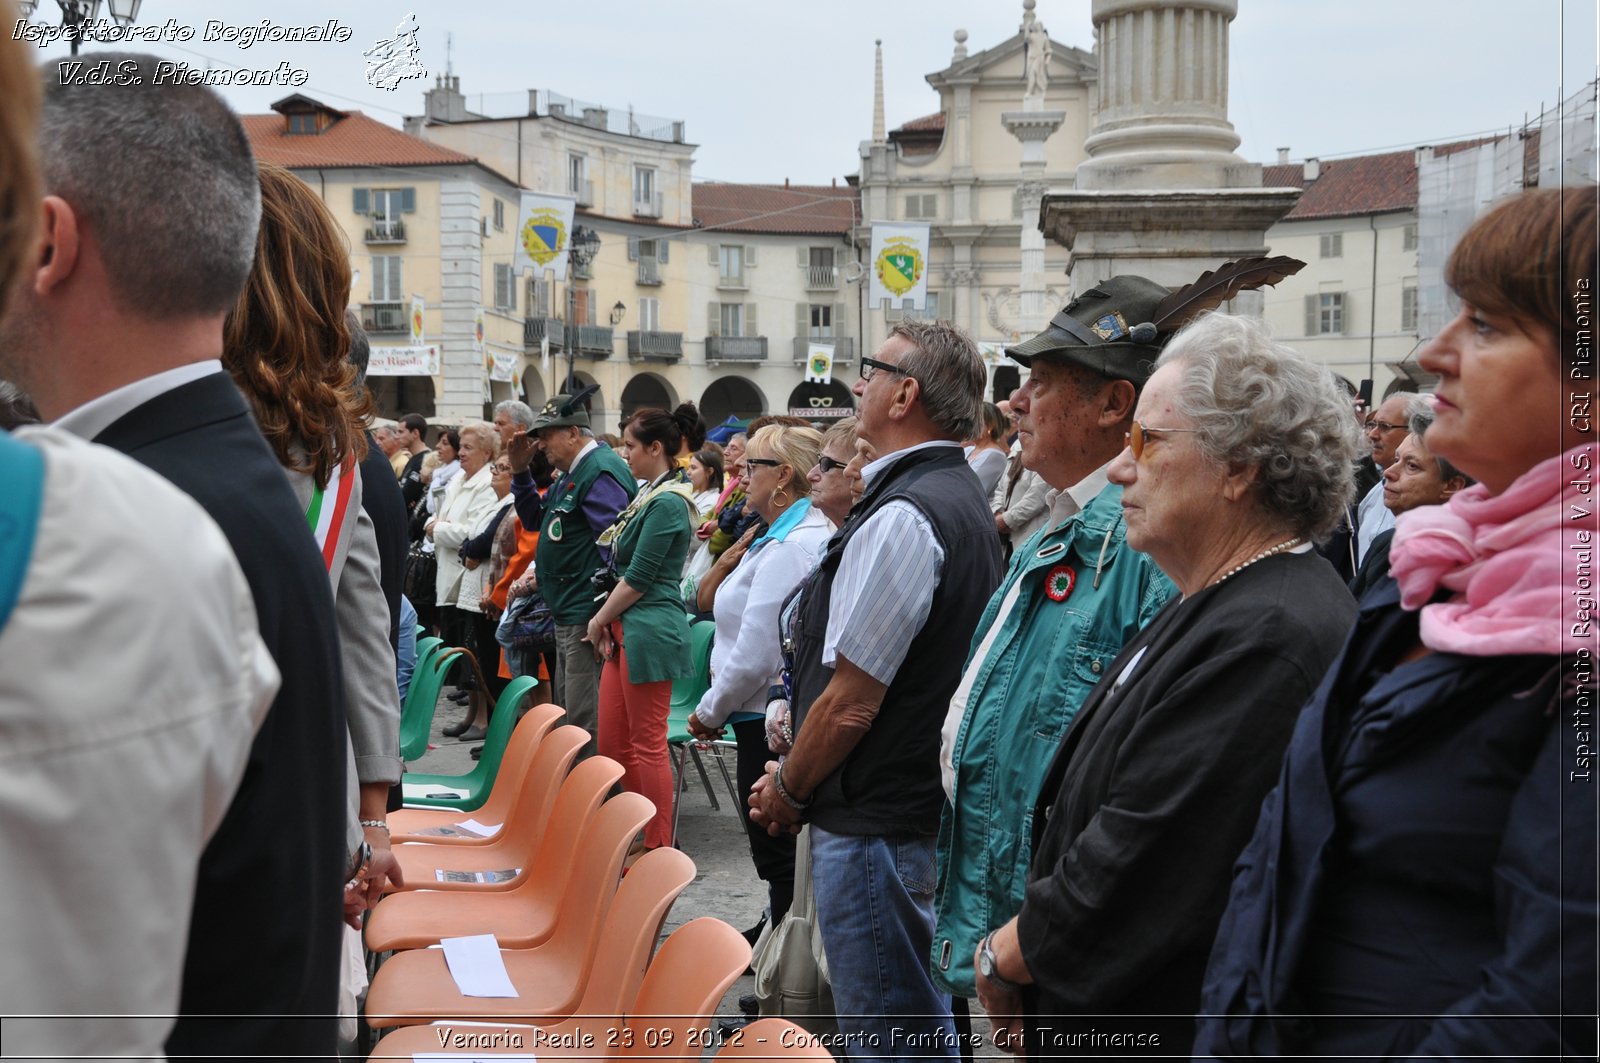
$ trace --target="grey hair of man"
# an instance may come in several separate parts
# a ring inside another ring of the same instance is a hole
[[[889,334],[907,339],[914,347],[900,359],[899,367],[918,382],[920,402],[924,412],[937,428],[951,439],[966,440],[976,435],[983,420],[983,392],[986,376],[984,364],[975,343],[965,331],[949,321],[906,320],[894,325]]]
[[[108,62],[110,71],[138,76],[139,83],[96,85],[64,84],[70,60],[46,63],[39,135],[45,194],[62,197],[98,241],[115,304],[123,311],[151,322],[231,311],[252,267],[261,208],[256,163],[240,119],[210,87],[183,83],[182,68],[156,84],[158,57],[132,52],[95,51],[92,63]]]
[[[1425,396],[1418,396],[1408,403],[1406,409],[1408,430],[1426,448],[1425,434],[1435,419],[1435,409],[1431,401]],[[1475,479],[1463,472],[1448,460],[1429,449],[1428,454],[1436,462],[1441,484],[1448,483],[1451,479],[1459,477],[1468,486],[1476,483]]]
[[[1183,372],[1173,400],[1177,410],[1195,425],[1200,446],[1210,459],[1225,467],[1255,467],[1258,471],[1259,505],[1313,541],[1322,542],[1337,528],[1354,496],[1353,464],[1364,447],[1349,411],[1349,399],[1326,370],[1273,339],[1258,319],[1211,312],[1183,329],[1170,342],[1156,364],[1180,364]]]
[[[351,340],[348,361],[356,369],[357,375],[355,383],[357,388],[364,387],[370,359],[370,343],[359,315],[352,309],[346,309],[346,320]]]
[[[525,431],[531,430],[536,415],[529,405],[519,400],[505,400],[496,404],[493,410],[493,415],[497,416],[503,412],[507,414],[509,419]]]

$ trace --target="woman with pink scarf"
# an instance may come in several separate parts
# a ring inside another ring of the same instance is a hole
[[[1594,636],[1597,448],[1593,424],[1596,188],[1523,192],[1480,217],[1456,246],[1445,273],[1461,309],[1418,359],[1440,379],[1426,446],[1480,481],[1440,506],[1420,507],[1399,517],[1391,554],[1397,586],[1369,593],[1344,651],[1299,720],[1279,779],[1236,870],[1233,892],[1208,968],[1194,1056],[1203,1060],[1286,1055],[1340,1058],[1594,1057],[1596,1049],[1596,808]]]

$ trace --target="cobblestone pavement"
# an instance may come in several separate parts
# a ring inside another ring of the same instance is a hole
[[[687,791],[682,792],[679,830],[680,848],[696,861],[696,879],[680,896],[670,911],[664,931],[668,932],[699,916],[717,917],[740,929],[751,927],[762,917],[766,903],[766,889],[754,871],[748,847],[736,812],[730,805],[728,790],[708,752],[701,753],[717,804],[715,808],[691,759],[689,763]],[[474,765],[469,753],[472,744],[441,736],[441,729],[462,719],[462,710],[442,696],[434,720],[430,749],[422,758],[407,765],[409,771],[463,774]],[[746,973],[729,989],[718,1010],[719,1019],[733,1019],[741,1014],[737,1002],[741,995],[753,993],[753,978]],[[980,1017],[975,1021],[980,1033],[987,1034],[987,1024]],[[733,750],[728,749],[728,771],[733,774]],[[990,1045],[986,1054],[999,1055]],[[534,702],[542,700],[536,691]]]

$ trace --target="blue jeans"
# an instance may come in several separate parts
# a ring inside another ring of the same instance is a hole
[[[931,837],[881,837],[834,834],[811,826],[812,884],[843,1045],[850,1060],[957,1058],[958,1052],[949,998],[933,984],[928,962],[934,929],[935,839]]]

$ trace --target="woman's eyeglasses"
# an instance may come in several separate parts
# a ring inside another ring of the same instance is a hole
[[[826,454],[822,454],[817,458],[816,467],[824,475],[832,471],[845,469],[848,465],[848,461],[841,461],[834,459]]]
[[[1148,441],[1160,439],[1161,435],[1169,433],[1195,433],[1201,430],[1194,428],[1152,428],[1135,419],[1131,426],[1131,431],[1125,435],[1126,442],[1136,460],[1141,459]]]
[[[507,464],[497,463],[491,467],[494,472],[509,474],[513,472],[512,468]]]
[[[746,457],[743,462],[748,466],[763,466],[775,468],[780,467],[783,463],[775,459],[756,458]]]

